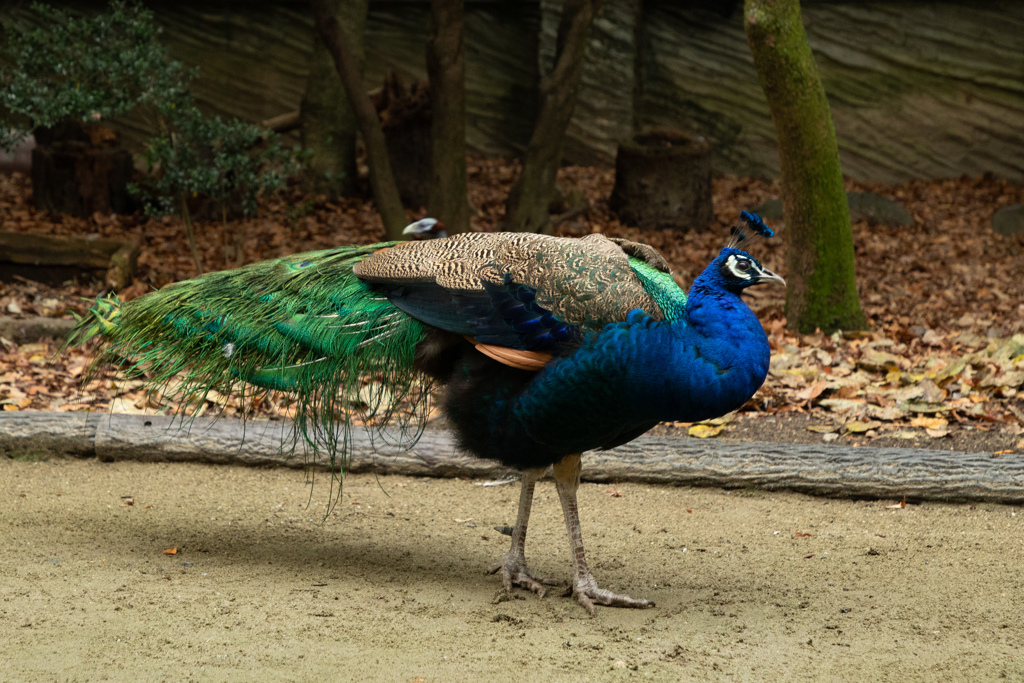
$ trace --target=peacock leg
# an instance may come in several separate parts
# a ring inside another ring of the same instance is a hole
[[[552,467],[556,486],[562,507],[571,546],[574,574],[571,594],[575,595],[578,602],[592,614],[594,613],[594,603],[611,606],[642,608],[653,607],[654,602],[616,593],[599,588],[586,563],[577,503],[577,492],[580,482],[581,456],[577,454],[568,456]]]
[[[505,589],[510,592],[514,585],[528,588],[542,597],[546,594],[543,585],[557,585],[557,581],[533,576],[527,569],[525,554],[525,541],[536,481],[544,474],[546,468],[524,470],[522,477],[522,484],[516,524],[512,531],[511,549],[487,570],[491,575],[501,569]]]

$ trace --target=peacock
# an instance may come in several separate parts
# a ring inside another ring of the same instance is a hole
[[[521,587],[543,596],[553,581],[531,574],[524,553],[535,483],[551,467],[570,542],[573,571],[570,593],[592,614],[595,604],[643,608],[654,602],[600,588],[587,566],[577,504],[582,452],[623,445],[663,421],[698,421],[720,416],[743,405],[764,382],[769,367],[770,347],[761,323],[740,297],[746,287],[783,280],[745,251],[752,241],[773,233],[756,214],[744,212],[730,242],[684,292],[674,281],[665,258],[651,246],[595,233],[579,239],[524,233],[467,233],[434,239],[340,247],[270,260],[173,284],[129,302],[103,296],[78,321],[68,343],[100,337],[104,343],[97,362],[112,361],[123,372],[146,377],[150,387],[176,394],[184,406],[199,404],[211,390],[243,393],[288,392],[295,396],[295,436],[343,470],[353,427],[358,424],[380,438],[410,446],[420,434],[432,389],[441,386],[441,404],[462,448],[476,456],[497,461],[522,471],[518,511],[509,549],[488,571],[501,574],[506,591]],[[439,231],[429,219],[412,224],[409,234]]]

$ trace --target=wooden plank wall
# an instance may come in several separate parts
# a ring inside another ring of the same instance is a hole
[[[208,113],[257,121],[298,109],[304,91],[313,27],[307,1],[237,0],[150,0],[144,4],[153,10],[172,57],[188,65],[202,67],[192,88],[201,107]],[[537,2],[470,2],[466,8],[467,94],[467,139],[472,147],[486,153],[516,155],[528,141],[536,110],[540,10]],[[396,68],[409,78],[426,79],[425,46],[430,15],[429,2],[403,2],[371,1],[365,38],[366,56],[365,80],[371,89],[381,84],[387,68]],[[129,145],[136,149],[157,129],[155,122],[135,114],[117,121]],[[0,4],[0,17],[27,28],[37,20],[26,3],[17,0]],[[108,3],[94,0],[65,1],[54,3],[82,13],[101,12]]]
[[[587,165],[614,165],[617,141],[630,137],[634,127],[637,87],[636,49],[640,15],[640,0],[605,0],[591,28],[582,83],[575,112],[568,129],[564,149],[565,158],[572,163]],[[540,59],[542,73],[548,73],[553,68],[557,33],[563,0],[541,0],[542,24]]]
[[[464,9],[466,64],[467,142],[471,148],[490,154],[517,155],[529,141],[537,106],[538,54],[540,11],[537,2],[475,2],[468,0]],[[366,81],[372,88],[382,83],[386,69],[393,68],[415,80],[427,79],[425,57],[427,34],[430,21],[430,2],[370,2],[365,41],[366,55]]]
[[[840,146],[844,173],[857,179],[893,182],[914,178],[950,177],[990,172],[1009,179],[1024,180],[1024,3],[1009,1],[975,2],[803,2],[806,29],[829,97]],[[726,17],[685,3],[653,2],[645,6],[642,96],[639,119],[643,124],[682,125],[708,137],[714,145],[716,171],[774,176],[778,169],[774,134],[765,99],[756,80],[739,10]]]
[[[805,23],[831,103],[846,174],[857,179],[886,181],[990,173],[1015,180],[1024,179],[1024,4],[1015,0],[927,2],[923,0],[820,2],[804,0]],[[617,141],[630,133],[634,124],[681,126],[706,137],[713,142],[715,171],[773,176],[778,168],[773,130],[765,101],[756,80],[742,28],[741,3],[662,0],[606,0],[592,32],[583,86],[564,150],[569,163],[611,164]],[[173,56],[203,69],[194,91],[206,111],[257,121],[297,108],[302,95],[312,27],[305,1],[237,0],[150,0]],[[528,140],[536,108],[538,75],[552,62],[560,0],[466,0],[468,143],[487,154],[516,154]],[[424,48],[429,17],[428,1],[371,0],[366,39],[368,84],[377,86],[390,65],[416,78],[425,78]],[[29,16],[26,3],[14,0],[0,3],[0,15],[24,24]],[[137,144],[153,125],[137,117],[124,121],[127,136]],[[64,0],[61,4],[88,12],[105,6],[105,2]],[[705,9],[710,3],[725,11]]]

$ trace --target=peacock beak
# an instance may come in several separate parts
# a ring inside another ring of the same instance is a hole
[[[756,284],[763,284],[771,282],[779,284],[785,287],[786,283],[782,277],[772,271],[763,268],[757,278]]]

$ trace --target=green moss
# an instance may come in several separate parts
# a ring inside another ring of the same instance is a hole
[[[22,462],[38,462],[50,460],[54,457],[54,453],[48,450],[35,448],[25,448],[6,452],[5,455],[12,460]]]
[[[840,329],[864,329],[866,321],[860,307],[856,287],[850,214],[843,183],[836,137],[827,100],[803,26],[798,0],[746,0],[744,23],[758,75],[768,101],[779,144],[783,202],[786,225],[788,280],[786,312],[790,328],[806,333],[819,329],[830,332]]]

